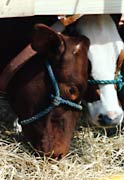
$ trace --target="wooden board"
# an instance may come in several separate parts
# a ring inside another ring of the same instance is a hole
[[[0,0],[0,18],[7,17],[13,17],[28,16],[34,15],[35,9],[35,1],[33,0]]]
[[[9,17],[31,16],[36,15],[50,15],[57,14],[55,15],[62,14],[69,14],[67,15],[74,14],[79,14],[77,13],[86,14],[101,14],[120,13],[124,13],[124,0],[79,0],[0,0],[0,18]]]

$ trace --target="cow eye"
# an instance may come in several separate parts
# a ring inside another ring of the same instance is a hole
[[[72,87],[70,87],[69,90],[70,94],[75,94],[76,92],[76,88]]]
[[[77,87],[73,86],[71,87],[70,87],[68,91],[69,91],[69,95],[71,100],[75,101],[79,96],[79,91]]]

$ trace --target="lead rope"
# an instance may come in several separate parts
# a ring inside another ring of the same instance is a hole
[[[91,84],[117,84],[118,91],[120,91],[122,88],[124,84],[123,80],[123,76],[122,76],[120,71],[119,71],[117,76],[115,80],[89,80],[87,81]]]
[[[123,76],[121,75],[121,71],[120,71],[122,64],[124,60],[124,50],[122,49],[119,55],[117,63],[117,69],[115,75],[115,79],[113,80],[89,80],[87,81],[91,84],[116,84],[117,86],[118,91],[122,91],[121,90],[124,84],[123,80]]]
[[[52,101],[50,106],[49,104],[49,107],[38,113],[30,118],[25,119],[20,122],[21,125],[25,125],[33,122],[38,120],[42,117],[49,113],[55,106],[59,106],[61,104],[65,104],[74,108],[79,109],[77,110],[81,110],[83,109],[82,106],[71,101],[64,99],[61,97],[60,98],[60,93],[58,85],[53,72],[51,66],[48,62],[47,60],[46,63],[47,64],[45,64],[50,78],[55,92],[55,95],[51,94],[50,97]]]

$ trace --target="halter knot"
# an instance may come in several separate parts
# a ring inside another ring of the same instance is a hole
[[[54,94],[51,94],[52,104],[55,106],[59,106],[61,103],[61,97],[53,95]]]
[[[123,77],[119,71],[116,81],[117,81],[117,84],[118,90],[119,92],[122,88],[124,84],[123,79]]]

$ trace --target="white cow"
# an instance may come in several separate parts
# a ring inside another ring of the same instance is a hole
[[[91,45],[90,46],[88,55],[91,63],[91,76],[92,76],[94,80],[114,80],[115,77],[116,65],[118,57],[122,49],[124,49],[124,45],[122,40],[119,34],[115,24],[112,19],[110,15],[84,15],[79,19],[74,27],[80,34],[87,36],[90,40]],[[121,123],[123,119],[123,111],[119,104],[117,94],[117,92],[114,85],[112,84],[107,84],[103,85],[98,85],[100,90],[100,100],[92,102],[93,103],[88,103],[89,110],[91,118],[91,123],[97,126],[108,127],[115,126],[121,124]],[[65,29],[64,25],[59,21],[58,20],[52,27],[57,30],[61,32]]]
[[[124,45],[122,40],[120,37],[116,27],[110,15],[86,15],[86,16],[82,16],[78,21],[76,27],[77,31],[81,34],[86,36],[90,39],[90,43],[91,43],[88,56],[91,63],[91,76],[92,76],[94,80],[112,80],[115,78],[115,74],[117,62],[118,57],[122,49],[124,49]],[[91,116],[91,120],[92,124],[94,124],[98,126],[102,126],[107,127],[115,126],[121,123],[123,119],[123,111],[119,104],[117,96],[117,92],[114,85],[112,84],[107,84],[103,85],[99,85],[100,93],[100,100],[96,101],[92,103],[88,103],[89,111]]]

